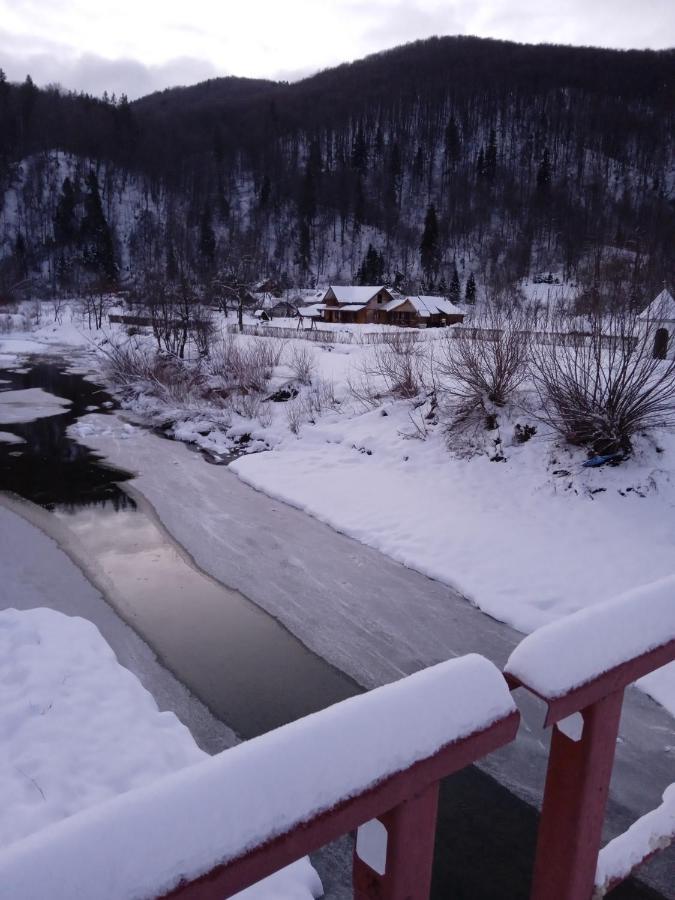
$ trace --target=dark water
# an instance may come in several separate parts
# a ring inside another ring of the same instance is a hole
[[[73,402],[63,413],[21,424],[0,423],[0,431],[8,431],[26,441],[20,444],[0,443],[0,490],[8,490],[51,511],[65,525],[86,568],[103,576],[107,597],[124,619],[144,637],[168,668],[241,737],[253,737],[359,692],[360,688],[352,680],[312,652],[275,619],[242,596],[201,572],[170,538],[144,503],[138,503],[123,489],[132,474],[107,465],[101,457],[69,438],[65,430],[87,412],[109,412],[116,404],[100,387],[52,362],[37,361],[25,372],[0,372],[0,392],[38,388]]]
[[[26,442],[14,445],[0,442],[0,489],[9,490],[48,509],[58,505],[66,509],[74,509],[84,505],[109,503],[122,509],[136,504],[118,485],[133,477],[128,473],[108,466],[95,454],[67,436],[66,429],[89,411],[105,413],[116,405],[102,388],[85,380],[82,376],[68,373],[61,367],[50,362],[36,361],[27,372],[0,371],[0,392],[39,388],[73,402],[63,413],[25,423],[0,423],[0,431],[13,433]]]
[[[362,688],[306,648],[280,624],[236,592],[216,583],[189,563],[150,514],[123,489],[131,474],[107,465],[100,457],[67,436],[65,429],[89,411],[108,412],[116,405],[103,389],[51,362],[35,360],[26,373],[0,371],[0,391],[40,388],[73,402],[63,413],[22,424],[0,424],[0,431],[11,432],[26,441],[21,444],[0,444],[0,490],[8,490],[46,508],[60,518],[113,586],[115,607],[155,649],[166,664],[218,717],[244,737],[251,737],[359,692]],[[473,766],[442,782],[432,895],[435,900],[523,900],[527,898],[539,813]],[[657,900],[661,895],[631,880],[609,895],[617,899]],[[328,885],[336,873],[328,872]]]

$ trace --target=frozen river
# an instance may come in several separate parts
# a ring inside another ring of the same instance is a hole
[[[362,690],[452,655],[479,649],[501,665],[521,635],[483,615],[451,590],[416,573],[245,486],[227,471],[212,467],[185,448],[124,424],[112,413],[113,401],[98,387],[52,360],[41,360],[21,370],[1,373],[0,391],[41,390],[71,402],[34,420],[0,423],[0,431],[13,436],[0,443],[0,486],[52,512],[60,541],[124,619],[145,639],[172,672],[241,737],[248,738]],[[444,784],[437,853],[435,896],[493,897],[495,873],[502,883],[514,885],[509,897],[525,897],[537,812],[482,771],[470,769]],[[522,798],[533,801],[540,786],[546,754],[539,707],[525,708],[525,725],[518,744],[490,760],[490,771]],[[640,717],[629,724],[629,746],[618,758],[624,784],[610,810],[611,832],[626,826],[639,802],[650,804],[636,773],[650,742],[632,740],[638,732],[661,727],[656,705],[641,695],[632,699]],[[67,435],[66,427],[83,418],[94,421],[93,451]],[[653,749],[653,771],[665,779],[668,763]],[[623,897],[658,896],[630,884]],[[658,793],[658,777],[648,792]],[[161,522],[171,522],[171,535]]]

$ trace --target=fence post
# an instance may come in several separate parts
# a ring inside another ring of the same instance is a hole
[[[439,783],[435,782],[419,793],[377,818],[387,831],[385,872],[381,875],[358,855],[358,845],[354,852],[353,867],[354,900],[428,900],[431,884],[438,801]]]
[[[569,737],[556,725],[553,729],[543,804],[539,828],[531,900],[590,900],[593,894],[598,854],[600,849],[605,809],[609,788],[623,699],[623,687],[582,710],[583,730],[579,741]]]

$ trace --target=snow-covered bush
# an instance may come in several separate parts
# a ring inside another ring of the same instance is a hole
[[[288,364],[293,372],[296,379],[303,385],[309,385],[316,370],[316,362],[312,351],[307,345],[294,345],[291,351],[289,363]]]
[[[209,361],[209,372],[220,379],[225,387],[246,393],[262,391],[270,379],[274,368],[279,364],[284,347],[282,342],[272,339],[258,338],[244,343],[235,335],[227,334],[220,343],[212,348]]]
[[[450,429],[461,429],[480,420],[492,427],[499,410],[512,398],[527,376],[529,336],[529,320],[526,314],[488,308],[478,319],[474,319],[471,328],[450,329],[434,355],[431,367],[438,392],[448,400],[451,412]]]
[[[675,425],[675,359],[655,359],[654,347],[657,323],[639,320],[633,313],[623,311],[608,315],[592,314],[585,318],[583,331],[571,335],[568,323],[559,315],[552,321],[545,341],[532,346],[532,377],[541,402],[543,419],[571,443],[587,447],[595,453],[606,454],[630,451],[633,437],[640,431]]]
[[[130,340],[118,343],[110,341],[104,346],[99,347],[99,351],[104,357],[103,369],[106,375],[115,385],[123,387],[134,385],[141,381],[146,382],[151,382],[155,381],[156,355],[150,348],[136,341]]]
[[[418,340],[416,333],[399,331],[387,334],[386,340],[379,344],[375,344],[370,355],[361,363],[360,370],[362,378],[361,385],[368,385],[369,380],[374,378],[378,383],[383,385],[386,393],[403,398],[410,398],[418,395],[424,384],[425,354],[425,342]]]

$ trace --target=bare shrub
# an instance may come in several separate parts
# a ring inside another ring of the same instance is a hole
[[[318,379],[304,395],[303,400],[306,413],[309,419],[313,420],[316,416],[321,414],[327,409],[334,408],[337,404],[334,382],[322,379]]]
[[[367,410],[373,409],[379,405],[383,395],[375,388],[372,377],[368,374],[363,372],[359,366],[356,372],[350,372],[347,377],[347,385],[350,395]]]
[[[473,327],[449,330],[447,338],[443,340],[433,361],[433,373],[437,388],[450,402],[453,415],[451,427],[460,428],[481,418],[487,422],[495,417],[497,410],[506,404],[526,378],[529,342],[529,318],[521,313],[510,313],[492,308],[484,312],[481,317],[473,322]]]
[[[233,395],[231,399],[232,409],[243,418],[252,419],[258,418],[260,414],[262,399],[260,393],[247,392]]]
[[[316,370],[316,363],[313,353],[309,347],[305,345],[300,346],[294,345],[291,351],[289,365],[294,374],[295,378],[303,385],[309,385]]]
[[[625,310],[604,315],[597,311],[585,317],[582,333],[571,334],[567,320],[558,314],[550,323],[548,341],[533,347],[532,377],[543,408],[542,418],[571,443],[588,447],[597,454],[629,453],[636,432],[675,425],[675,358],[656,358],[658,320],[641,320],[633,313]],[[669,347],[661,348],[665,357],[672,356],[673,340],[671,335]]]
[[[227,334],[220,343],[212,348],[208,366],[211,374],[221,379],[226,387],[246,393],[252,391],[259,392],[263,390],[270,379],[274,368],[279,364],[284,348],[282,342],[260,338],[244,343],[234,334]]]
[[[192,400],[201,393],[201,375],[196,369],[167,354],[158,354],[143,344],[131,341],[118,344],[110,341],[99,349],[104,356],[104,370],[108,378],[115,384],[121,387],[149,391],[167,403],[180,404]]]
[[[268,428],[271,426],[273,419],[272,411],[269,404],[261,404],[261,405],[257,414],[257,418],[260,424],[264,428]]]
[[[121,386],[130,386],[141,381],[153,381],[156,367],[156,354],[143,345],[130,341],[119,344],[109,341],[106,345],[99,348],[104,357],[104,370],[108,378],[115,384]]]
[[[305,413],[302,401],[296,398],[286,404],[285,412],[289,428],[292,433],[296,435],[298,434],[301,426],[305,419]]]
[[[384,384],[387,393],[403,398],[410,398],[418,395],[423,385],[424,378],[425,344],[417,341],[415,333],[398,331],[387,335],[382,343],[374,345],[371,356],[361,364],[360,371],[362,377],[361,384],[367,384],[372,377],[380,379]]]

